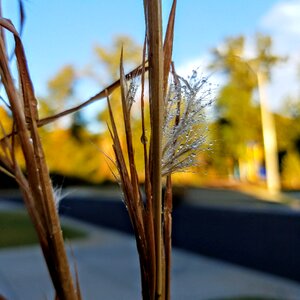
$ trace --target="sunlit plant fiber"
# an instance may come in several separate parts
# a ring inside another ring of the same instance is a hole
[[[169,86],[168,92],[165,101],[165,114],[163,128],[163,146],[162,169],[162,176],[187,170],[188,168],[196,165],[197,154],[203,150],[202,145],[206,142],[208,129],[206,118],[207,113],[206,108],[211,105],[213,100],[211,86],[205,77],[198,78],[197,71],[193,71],[193,75],[187,80],[173,73],[174,78]]]

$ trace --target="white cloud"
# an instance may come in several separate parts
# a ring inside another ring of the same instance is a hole
[[[208,65],[209,64],[209,60],[208,57],[202,56],[204,57],[198,57],[194,59],[190,59],[183,64],[179,66],[175,66],[176,68],[176,72],[181,76],[185,78],[192,75],[192,72],[195,70],[199,71],[201,73],[205,73]]]
[[[296,59],[291,59],[286,63],[282,64],[281,66],[275,67],[272,76],[272,82],[268,89],[269,100],[270,104],[275,110],[279,110],[281,108],[284,101],[288,96],[295,97],[299,97],[299,81],[297,71],[297,63],[299,66],[299,59],[296,64]]]
[[[299,97],[299,90],[300,80],[297,74],[300,67],[300,0],[290,0],[288,1],[281,1],[274,5],[265,15],[261,20],[259,25],[261,30],[271,35],[273,39],[274,53],[279,55],[288,57],[287,62],[280,64],[278,67],[274,68],[272,84],[269,88],[269,98],[270,96],[273,108],[278,109],[285,97],[290,96],[295,97]]]
[[[181,65],[176,68],[176,72],[182,77],[187,78],[192,75],[192,71],[197,71],[199,77],[206,77],[209,79],[209,83],[210,83],[214,86],[218,86],[224,83],[224,79],[220,72],[215,72],[209,69],[209,65],[213,62],[210,55],[203,55],[203,56],[196,58],[187,60],[184,64]]]
[[[283,1],[278,3],[274,5],[268,13],[262,18],[261,22],[261,26],[272,31],[282,35],[287,34],[290,36],[300,37],[300,0],[292,0],[290,1]]]
[[[274,41],[274,45],[276,49],[280,54],[285,55],[293,56],[297,52],[299,56],[300,44],[300,0],[292,0],[288,1],[283,1],[278,3],[272,7],[270,11],[265,14],[259,23],[260,29],[272,36]]]

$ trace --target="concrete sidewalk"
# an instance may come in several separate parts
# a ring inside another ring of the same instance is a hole
[[[240,267],[220,261],[189,253],[175,249],[173,253],[172,300],[207,300],[219,299],[223,297],[248,296],[270,297],[283,300],[295,300],[300,299],[300,284],[292,281]],[[72,246],[78,267],[83,298],[87,300],[109,299],[116,300],[127,300],[141,299],[138,260],[134,241],[132,237],[109,230],[96,228],[73,220],[67,219],[63,221],[88,231],[90,237],[84,240],[72,241]],[[39,247],[29,247],[0,250],[0,292],[10,300],[29,300],[53,299],[53,291]]]

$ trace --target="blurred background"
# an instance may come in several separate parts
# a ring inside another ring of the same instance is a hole
[[[179,1],[175,31],[174,60],[177,72],[182,76],[189,77],[195,69],[200,77],[205,77],[212,92],[213,105],[207,110],[208,138],[198,159],[199,163],[193,172],[180,175],[180,184],[195,186],[221,186],[252,185],[266,187],[275,192],[281,189],[300,189],[300,93],[299,89],[300,75],[300,23],[300,1],[267,0],[243,1],[229,0],[220,2],[194,1]],[[45,117],[81,103],[118,78],[120,49],[123,44],[127,71],[140,64],[145,30],[142,1],[88,1],[83,4],[79,1],[32,1],[25,1],[26,20],[22,35],[31,74],[40,108],[40,116]],[[106,123],[108,119],[105,101],[101,100],[85,109],[41,129],[47,160],[54,180],[59,184],[95,184],[108,183],[114,178],[107,164],[106,155],[112,157],[111,142]],[[19,26],[17,1],[3,1],[3,14]],[[11,127],[11,120],[5,104],[1,102],[0,117],[8,132]],[[114,110],[120,110],[118,90],[113,96]],[[1,174],[0,186],[5,187],[14,183]],[[164,4],[164,18],[165,24],[171,1],[167,0]],[[137,112],[133,127],[139,128],[140,118]],[[12,40],[8,37],[8,44],[12,50]],[[174,182],[179,183],[175,175]]]

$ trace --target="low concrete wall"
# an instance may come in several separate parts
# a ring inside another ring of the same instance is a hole
[[[209,256],[214,257],[249,267],[300,281],[300,214],[290,212],[250,210],[202,207],[184,206],[174,212],[173,239],[173,244],[179,247]]]
[[[292,279],[300,281],[300,214],[291,211],[242,209],[196,206],[181,203],[174,211],[173,218],[173,245],[191,251],[204,255],[217,258]],[[132,228],[124,205],[119,199],[103,199],[99,200],[93,199],[72,198],[63,200],[61,206],[61,213],[98,225],[107,227],[128,233],[132,233]]]
[[[99,200],[97,198],[93,199],[91,196],[87,199],[73,197],[63,199],[60,204],[60,214],[69,216],[74,217],[93,224],[110,228],[118,230],[123,232],[132,234],[133,232],[131,224],[124,204],[120,201],[119,197],[115,199],[111,197],[107,199],[103,199]]]

